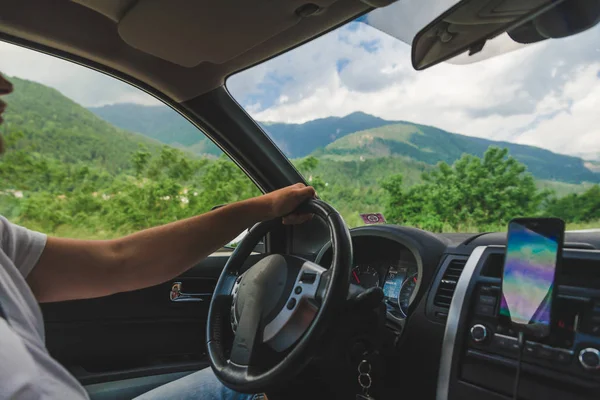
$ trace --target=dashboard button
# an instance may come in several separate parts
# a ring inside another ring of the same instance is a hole
[[[491,306],[495,306],[496,304],[496,298],[493,296],[482,295],[480,296],[479,297],[479,304],[487,305]]]
[[[498,349],[507,352],[513,353],[518,352],[518,342],[516,338],[498,334],[495,334],[491,344]]]
[[[472,327],[470,331],[471,337],[475,342],[480,343],[484,342],[488,337],[488,334],[487,329],[484,325],[478,324],[477,324]]]
[[[529,342],[526,342],[523,350],[523,354],[526,356],[533,357],[537,357],[537,353],[539,345],[537,343],[531,342],[527,341]]]
[[[514,329],[503,325],[498,325],[496,330],[498,334],[499,333],[503,335],[510,336],[516,336],[516,333]]]
[[[511,352],[518,353],[519,351],[518,339],[514,339],[509,341],[507,349],[508,350]]]
[[[493,316],[494,314],[494,307],[489,305],[488,305],[481,304],[477,305],[476,310],[475,309],[476,314],[484,316]]]
[[[300,286],[296,286],[294,290],[295,295],[296,294],[300,294],[302,291],[302,287]]]
[[[493,292],[493,288],[488,286],[482,286],[479,291],[482,294],[488,294]]]
[[[316,273],[307,272],[303,272],[300,280],[304,283],[311,284],[315,282],[317,275]]]
[[[287,304],[287,309],[291,310],[295,307],[296,303],[296,299],[294,298],[290,298]]]
[[[572,359],[572,352],[565,350],[555,349],[555,356],[554,358],[558,363],[563,364],[570,364]]]
[[[589,370],[600,370],[600,351],[594,348],[587,348],[580,351],[579,355],[579,359],[580,363],[584,369]]]
[[[542,359],[550,360],[554,360],[555,354],[552,348],[550,347],[544,346],[540,346],[538,350],[538,357]]]
[[[507,337],[502,335],[494,335],[493,341],[492,342],[493,346],[499,348],[499,349],[503,349],[507,347],[508,344]]]

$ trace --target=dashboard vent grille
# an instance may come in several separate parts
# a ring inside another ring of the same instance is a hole
[[[449,263],[443,275],[434,298],[434,305],[442,308],[449,309],[456,286],[466,263],[466,259],[452,259]]]

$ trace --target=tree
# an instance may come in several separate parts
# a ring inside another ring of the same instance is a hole
[[[319,165],[319,160],[313,156],[309,156],[304,159],[298,163],[297,167],[303,175],[308,177],[308,181],[309,185],[313,186],[315,190],[322,196],[324,195],[324,191],[327,185],[323,178],[318,175],[313,175]]]
[[[558,217],[568,222],[572,222],[579,223],[600,220],[600,185],[594,185],[582,194],[571,194],[559,199],[555,197],[548,200],[544,215]]]
[[[512,217],[539,214],[542,200],[547,196],[547,192],[538,192],[532,176],[526,172],[526,167],[508,155],[508,150],[490,147],[481,159],[472,155],[464,155],[451,166],[445,163],[438,164],[437,168],[422,176],[424,183],[416,185],[406,191],[402,191],[401,182],[396,176],[388,179],[383,186],[387,193],[386,213],[392,222],[418,226],[425,229],[440,231],[447,225],[455,230],[496,228],[505,225]]]

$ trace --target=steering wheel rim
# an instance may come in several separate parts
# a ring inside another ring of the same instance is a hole
[[[331,267],[327,270],[309,261],[292,256],[270,255],[257,262],[242,275],[238,274],[260,238],[281,223],[281,219],[267,221],[256,224],[236,248],[221,273],[211,301],[207,323],[206,342],[211,367],[218,378],[226,386],[241,393],[257,393],[276,386],[280,386],[295,376],[313,356],[319,338],[332,321],[336,312],[342,307],[348,293],[352,263],[352,244],[350,234],[344,220],[334,208],[320,200],[310,200],[301,206],[302,212],[311,213],[325,221],[330,231],[333,254]],[[314,316],[305,329],[288,349],[281,345],[281,340],[268,342],[273,347],[273,342],[279,343],[280,351],[288,351],[281,360],[267,370],[258,371],[252,360],[255,345],[264,346],[262,340],[268,337],[265,327],[274,325],[274,321],[289,316],[289,323],[282,328],[291,328],[278,334],[285,341],[298,332],[298,318],[306,320],[307,310],[316,305]],[[236,317],[239,310],[240,316],[239,326],[235,326],[234,340],[230,357],[226,357],[224,338],[225,329],[232,329],[230,324],[237,323]],[[285,301],[280,311],[281,299],[295,297],[297,286],[303,287],[297,307],[291,311]],[[263,309],[272,307],[276,310],[276,315],[269,323]],[[316,274],[312,285],[306,271]],[[279,292],[279,298],[274,302],[272,292]],[[304,311],[298,311],[301,303]],[[289,282],[294,282],[291,288]]]

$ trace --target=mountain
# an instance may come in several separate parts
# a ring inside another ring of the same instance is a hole
[[[217,155],[221,154],[220,150],[194,126],[169,107],[161,105],[153,106],[147,106],[127,103],[88,108],[94,113],[101,118],[120,128],[140,133],[166,144],[187,149],[197,154],[210,154]],[[294,158],[306,156],[319,147],[324,147],[337,139],[354,132],[366,129],[374,128],[393,123],[361,112],[357,112],[341,118],[333,117],[319,119],[301,124],[295,124],[259,122],[262,128],[266,130],[274,141],[289,157]]]
[[[394,123],[371,115],[360,112],[356,112],[343,117],[331,117],[309,121],[301,124],[273,123],[260,123],[262,127],[266,130],[275,143],[283,150],[286,155],[292,158],[302,157],[308,155],[316,149],[324,147],[338,139],[355,132],[375,128]]]
[[[377,157],[403,157],[431,165],[444,161],[450,164],[466,153],[481,156],[489,146],[507,147],[511,155],[526,165],[531,173],[538,179],[571,183],[590,182],[600,182],[600,169],[594,162],[587,162],[577,157],[558,154],[536,147],[495,141],[452,133],[434,127],[402,121],[389,121],[359,111],[343,117],[330,117],[297,124],[258,122],[288,157],[297,158],[312,154],[319,157],[335,160],[348,160]],[[167,106],[145,106],[129,104],[116,105],[90,109],[105,120],[121,128],[138,132],[167,144],[185,148],[197,154],[220,154],[219,150],[191,124]]]
[[[12,77],[10,81],[14,84],[14,92],[5,98],[8,106],[4,116],[5,121],[0,128],[3,135],[8,136],[18,132],[24,134],[17,146],[29,148],[42,155],[51,157],[67,164],[79,162],[84,162],[103,167],[110,171],[117,171],[128,167],[131,153],[143,146],[152,151],[157,151],[163,145],[140,134],[124,131],[99,118],[93,113],[69,99],[56,90],[34,82]]]
[[[572,183],[591,182],[600,182],[600,174],[589,169],[585,161],[577,157],[558,154],[540,148],[506,142],[495,141],[452,133],[433,127],[405,122],[402,122],[365,130],[347,135],[327,145],[324,149],[315,151],[314,155],[336,159],[342,159],[382,157],[406,157],[429,164],[435,164],[441,161],[451,164],[466,153],[481,157],[489,146],[505,147],[509,149],[509,154],[527,166],[529,172],[539,179]]]
[[[126,103],[89,108],[90,111],[106,121],[120,128],[134,132],[138,132],[146,136],[172,146],[186,149],[197,154],[207,154],[218,155],[222,153],[219,148],[191,123],[174,110],[164,105],[146,106],[135,104]]]

